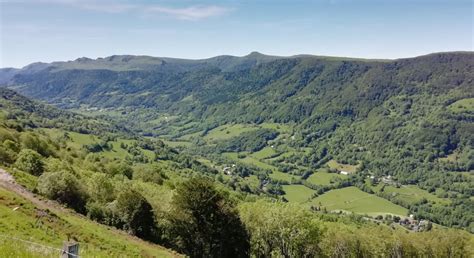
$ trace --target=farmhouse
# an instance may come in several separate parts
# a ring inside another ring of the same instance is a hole
[[[231,175],[232,174],[231,167],[226,166],[226,167],[223,168],[223,172],[228,175]]]

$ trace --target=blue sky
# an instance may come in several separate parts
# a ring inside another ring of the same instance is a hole
[[[141,0],[130,1],[122,0],[0,0],[0,67],[20,67],[36,61],[48,62],[60,60],[72,60],[84,56],[93,58],[119,54],[132,54],[189,58],[204,58],[225,54],[242,56],[254,51],[276,55],[308,54],[370,58],[395,58],[416,56],[433,52],[463,50],[473,51],[473,4],[471,0],[315,0],[311,1],[295,0],[247,0],[199,1],[171,0],[163,1]]]

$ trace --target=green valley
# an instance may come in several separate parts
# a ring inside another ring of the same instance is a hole
[[[74,230],[75,240],[84,244],[83,255],[116,255],[115,249],[121,249],[126,256],[176,256],[180,253],[193,257],[267,257],[271,255],[293,257],[336,257],[358,253],[368,257],[389,256],[396,252],[403,256],[427,256],[442,257],[450,250],[436,248],[446,244],[457,245],[460,255],[472,252],[474,204],[474,150],[472,102],[473,94],[472,52],[449,52],[398,60],[379,60],[332,58],[313,56],[276,57],[255,53],[242,57],[225,56],[201,60],[188,60],[135,56],[118,56],[53,63],[0,73],[4,88],[0,88],[0,165],[27,191],[51,200],[57,208],[40,224],[46,233],[35,230],[28,234],[27,229],[35,220],[34,212],[41,208],[6,189],[1,189],[0,210],[5,221],[15,222],[0,233],[14,232],[17,238],[57,246]],[[18,253],[9,247],[11,242],[0,240],[0,251],[15,256],[29,256],[26,246]],[[272,215],[284,222],[280,229],[274,225]],[[128,236],[135,240],[131,245],[124,244]],[[91,232],[95,224],[101,231]],[[343,242],[342,250],[333,249]],[[298,233],[285,235],[290,229]]]

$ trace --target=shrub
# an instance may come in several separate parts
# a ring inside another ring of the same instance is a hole
[[[72,174],[64,171],[50,173],[50,172],[45,173],[39,177],[38,185],[37,188],[39,193],[45,196],[50,199],[63,203],[77,211],[83,213],[85,212],[85,207],[87,196],[82,185],[78,179]]]
[[[38,176],[42,174],[44,170],[44,163],[43,163],[41,155],[35,151],[30,149],[24,149],[22,150],[21,150],[15,163],[15,167],[25,172],[27,172],[33,175]]]

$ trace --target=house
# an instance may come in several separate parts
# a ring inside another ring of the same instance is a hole
[[[224,173],[228,175],[231,175],[232,174],[231,167],[224,167],[223,170]]]
[[[391,176],[392,175],[390,175],[382,177],[382,182],[388,184],[393,184],[394,182]]]
[[[340,174],[345,175],[351,174],[349,172],[345,171],[340,171]]]

